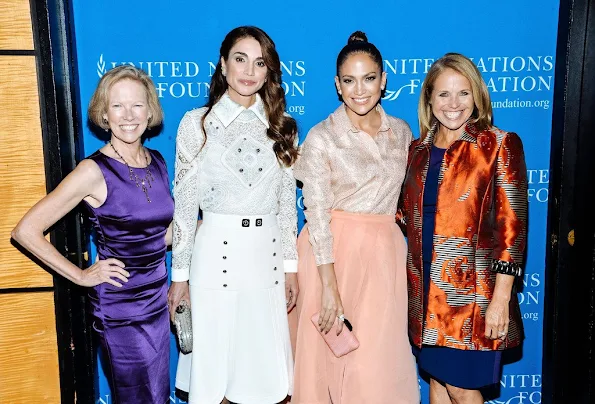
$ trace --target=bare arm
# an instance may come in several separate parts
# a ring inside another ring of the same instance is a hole
[[[513,287],[515,280],[515,276],[499,273],[497,273],[496,278],[494,293],[486,312],[486,316],[485,337],[493,339],[505,339],[508,332],[509,322],[509,304]]]
[[[337,317],[338,316],[344,314],[342,303],[338,289],[337,281],[334,269],[334,263],[328,263],[317,266],[322,286],[322,298],[321,309],[318,323],[321,330],[327,333],[330,331]],[[341,333],[343,326],[343,322],[339,320],[337,330],[337,335]]]
[[[166,232],[165,237],[165,243],[168,247],[172,245],[173,237],[173,220],[169,225]]]
[[[112,259],[97,262],[86,271],[81,270],[62,255],[43,235],[46,231],[80,203],[84,198],[95,206],[100,206],[104,201],[107,193],[104,179],[100,170],[94,162],[85,159],[54,190],[34,205],[19,222],[11,234],[12,238],[58,274],[75,283],[84,286],[94,286],[105,281],[116,286],[122,285],[111,278],[112,276],[126,282],[128,273],[121,268],[125,265],[118,260]]]

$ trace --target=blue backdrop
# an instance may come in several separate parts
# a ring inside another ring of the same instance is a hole
[[[473,58],[483,75],[491,92],[496,125],[505,130],[518,132],[524,142],[529,180],[529,243],[524,286],[520,298],[526,332],[522,358],[505,366],[498,397],[489,402],[500,404],[541,403],[541,378],[542,328],[546,223],[549,175],[549,154],[558,0],[501,0],[497,2],[461,0],[454,3],[437,0],[418,2],[396,0],[323,2],[315,0],[303,0],[296,2],[228,0],[220,3],[202,1],[160,0],[126,1],[107,0],[93,1],[74,0],[74,17],[83,124],[86,120],[86,107],[100,76],[114,66],[128,62],[147,71],[155,81],[165,114],[164,128],[160,135],[149,140],[148,146],[159,150],[166,158],[171,179],[173,175],[176,130],[180,119],[187,110],[201,106],[206,102],[209,81],[218,57],[218,49],[225,34],[238,25],[255,25],[264,29],[275,40],[283,65],[283,78],[287,96],[288,112],[297,119],[302,140],[310,128],[334,110],[338,104],[333,82],[336,56],[351,32],[362,29],[381,51],[388,76],[388,90],[382,104],[388,113],[406,120],[418,135],[416,110],[421,84],[431,63],[446,52],[455,51]],[[111,404],[111,394],[100,365],[97,403]],[[84,147],[87,156],[103,145],[85,126]],[[172,403],[182,402],[173,396],[173,379],[177,355],[172,334]],[[427,404],[427,383],[420,381],[423,402]],[[300,225],[304,219],[300,210]]]

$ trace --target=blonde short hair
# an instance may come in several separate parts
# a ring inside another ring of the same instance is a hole
[[[160,104],[153,81],[143,70],[130,65],[120,65],[109,70],[103,75],[98,84],[91,99],[88,109],[88,117],[94,124],[106,130],[109,129],[109,124],[103,119],[108,110],[109,96],[109,92],[113,85],[119,81],[127,79],[136,81],[140,83],[144,86],[146,92],[149,115],[148,129],[160,125],[163,119],[163,111]]]
[[[433,63],[423,82],[421,93],[418,106],[418,116],[420,128],[420,136],[423,140],[436,122],[436,118],[433,115],[430,103],[435,81],[441,73],[447,69],[451,69],[467,78],[471,85],[471,90],[473,95],[475,107],[470,120],[478,130],[484,130],[489,128],[492,123],[492,110],[489,92],[480,72],[472,61],[465,56],[457,53],[448,53]]]

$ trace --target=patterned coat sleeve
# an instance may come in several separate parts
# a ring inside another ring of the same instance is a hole
[[[523,257],[527,241],[527,213],[528,209],[526,168],[522,143],[518,135],[514,133],[508,133],[503,139],[498,153],[495,180],[494,194],[495,220],[494,238],[495,242],[493,257],[494,261],[492,270],[499,273],[518,276],[522,276]]]
[[[333,245],[333,238],[330,227],[331,211],[334,200],[331,184],[331,169],[324,142],[319,130],[315,127],[309,133],[301,148],[301,154],[294,168],[296,178],[303,183],[303,192],[305,208],[305,215],[307,220],[310,242],[313,248],[316,264],[320,265],[334,262]]]
[[[175,203],[174,214],[172,257],[172,282],[188,281],[193,249],[199,209],[198,184],[199,179],[198,162],[198,155],[204,138],[201,126],[201,119],[204,109],[187,112],[182,119],[179,126],[176,141],[175,180],[173,191]]]

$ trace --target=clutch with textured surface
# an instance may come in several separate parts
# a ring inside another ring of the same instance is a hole
[[[353,332],[352,327],[348,320],[343,317],[343,320],[337,319],[328,333],[320,332],[318,324],[319,312],[310,317],[312,322],[328,346],[336,357],[341,357],[351,352],[359,347],[359,342]],[[337,327],[338,321],[343,321],[345,326],[340,334],[337,336]]]
[[[174,316],[174,323],[181,352],[185,354],[192,352],[193,337],[192,332],[191,310],[190,306],[186,300],[182,300],[176,309]]]

